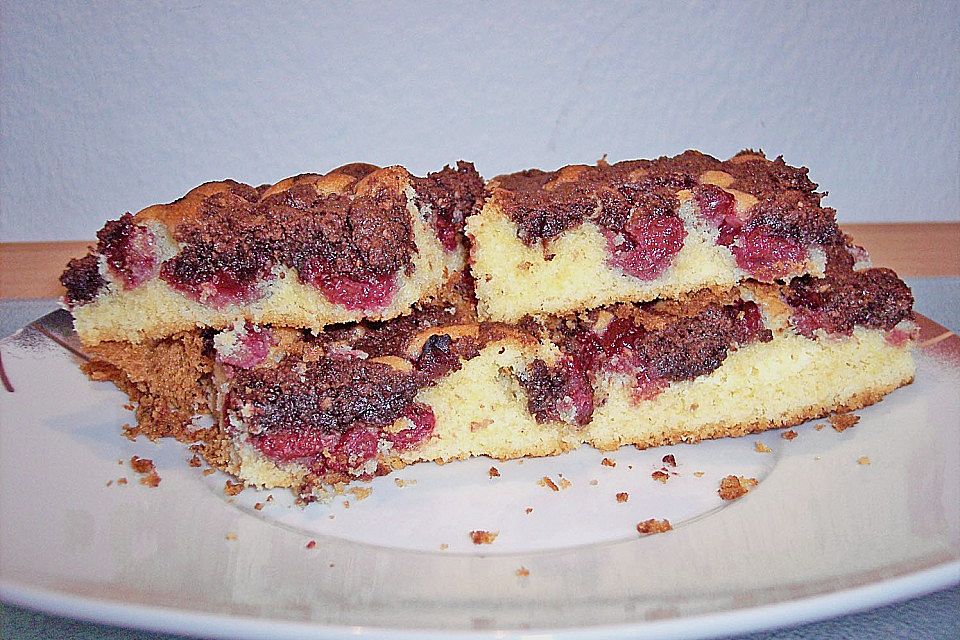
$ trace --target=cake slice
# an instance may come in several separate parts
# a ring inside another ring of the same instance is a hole
[[[472,165],[462,162],[420,179],[400,167],[379,168],[365,164],[348,164],[324,175],[304,174],[258,188],[232,181],[205,183],[173,203],[153,206],[108,222],[98,234],[99,243],[87,256],[71,261],[61,279],[80,340],[89,347],[104,341],[136,343],[159,339],[199,327],[224,328],[241,321],[320,330],[326,325],[369,318],[387,319],[411,312],[414,304],[435,299],[464,267],[463,220],[480,202],[484,185]]]
[[[821,195],[807,176],[807,169],[787,166],[781,158],[769,160],[761,153],[745,151],[723,162],[694,150],[672,158],[568,166],[553,172],[530,170],[494,178],[488,185],[490,194],[480,212],[467,219],[467,233],[471,239],[470,266],[475,279],[480,318],[514,323],[526,315],[562,314],[619,302],[640,302],[661,298],[675,298],[706,287],[730,288],[746,278],[769,283],[806,275],[823,276],[825,248],[848,244],[834,220],[834,211],[820,206]]]
[[[317,335],[244,325],[215,336],[212,381],[221,452],[227,452],[224,468],[252,486],[292,488],[308,499],[331,484],[372,477],[418,461],[444,462],[482,454],[500,459],[553,455],[587,444],[607,451],[625,445],[647,447],[758,432],[868,405],[913,379],[912,346],[915,334],[909,289],[888,269],[853,270],[850,264],[828,266],[824,278],[800,277],[787,284],[746,283],[730,289],[704,289],[677,301],[618,305],[572,315],[510,325],[475,320],[472,308],[436,307],[388,323],[351,325]]]

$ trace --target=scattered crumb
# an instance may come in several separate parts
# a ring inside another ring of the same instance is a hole
[[[225,539],[229,541],[233,541],[237,540],[237,534],[232,532],[228,532],[225,537]]]
[[[601,462],[602,466],[612,467],[610,468],[616,467],[616,462],[610,458],[604,457]]]
[[[792,429],[786,431],[781,434],[781,437],[786,440],[791,441],[796,438],[798,434]]]
[[[328,517],[328,519],[332,520],[335,519],[335,514],[329,514]]]
[[[258,511],[262,510],[264,506],[264,503],[260,502],[255,503],[255,504],[253,508]]]
[[[814,427],[816,431],[822,431],[826,425],[821,423],[816,425]]]
[[[641,535],[648,535],[666,532],[672,530],[672,526],[668,519],[659,520],[652,518],[641,522],[636,525],[637,532]]]
[[[335,563],[330,563],[329,566],[330,568],[334,568],[335,567]]]
[[[524,511],[525,514],[529,514],[533,512],[533,508],[531,507],[527,507]]]
[[[140,478],[139,483],[142,485],[154,488],[158,487],[161,481],[161,477],[155,472],[157,471],[153,471],[145,475]]]
[[[310,540],[310,541],[306,543],[305,548],[308,549],[313,549],[316,547],[316,543],[317,544],[315,540]]]
[[[244,490],[245,486],[243,482],[237,482],[235,483],[228,479],[225,483],[224,490],[225,495],[232,496],[236,496]]]
[[[268,494],[267,499],[266,497],[266,502],[272,502],[273,500],[274,499],[272,494]]]
[[[770,453],[773,451],[762,442],[756,440],[754,446],[755,451],[759,453]]]
[[[407,486],[412,486],[417,484],[417,480],[407,480],[399,478],[394,478],[394,482],[397,487],[403,488]]]
[[[500,477],[500,473],[498,469],[495,467],[491,466],[488,471],[488,475],[490,479],[491,478]]]
[[[476,432],[484,429],[489,426],[495,422],[491,419],[484,419],[479,421],[471,421],[469,426],[470,432]]]
[[[117,484],[120,485],[125,485],[129,482],[128,481],[126,477],[122,477],[118,479],[117,480]]]
[[[560,482],[559,483],[560,489],[566,489],[572,486],[572,482],[565,478],[561,476],[560,478]]]
[[[367,499],[371,495],[373,491],[372,487],[351,487],[348,491],[357,501],[361,501]]]
[[[693,475],[698,478],[703,477],[705,474],[705,472],[701,471],[695,471]]]
[[[673,454],[667,454],[662,458],[662,462],[669,467],[676,467],[677,465],[675,457]]]
[[[592,486],[597,486],[599,483],[600,482],[596,479],[591,479],[588,483]]]
[[[125,463],[126,462],[122,459],[118,459],[118,464],[119,466],[123,466]]]
[[[872,463],[871,462],[868,456],[861,456],[856,462],[860,465],[869,465]]]
[[[447,550],[449,547],[450,546],[446,543],[442,543],[439,545],[439,549],[442,550]]]
[[[470,537],[474,545],[488,544],[492,544],[500,533],[480,530],[470,531]]]
[[[343,504],[344,509],[349,509],[351,506],[351,504],[349,500],[344,500],[342,504]]]
[[[650,475],[655,480],[665,484],[669,478],[669,474],[661,470],[656,470]]]
[[[131,411],[135,409],[135,406],[131,403],[127,402],[129,403],[123,404],[123,408],[128,411]]]
[[[207,476],[214,474],[217,470],[213,468],[208,468],[204,470],[203,469],[202,475]]]
[[[556,483],[553,480],[546,476],[544,476],[538,481],[538,485],[550,488],[552,491],[557,492],[560,490]]]
[[[525,567],[522,566],[516,570],[516,575],[519,577],[528,577],[530,574],[529,570]]]
[[[135,455],[130,458],[131,468],[136,472],[142,474],[149,473],[155,469],[154,463],[151,459],[141,458]]]
[[[140,484],[148,487],[155,488],[159,485],[161,479],[157,472],[154,464],[152,460],[133,455],[130,459],[131,468],[136,472],[142,476],[139,481]],[[125,478],[123,484],[127,484]]]
[[[860,419],[860,417],[852,413],[842,413],[829,416],[828,420],[836,432],[842,432],[858,423]]]
[[[616,495],[616,499],[618,503],[624,503],[628,501],[629,499],[629,494],[626,492],[618,492]]]
[[[195,454],[188,460],[188,465],[195,468],[200,467],[202,463],[200,457]]]
[[[748,478],[741,476],[728,475],[722,479],[718,491],[718,495],[724,500],[733,500],[741,497],[758,484],[757,480],[753,478]]]
[[[633,466],[632,465],[628,465],[628,470],[632,470],[633,468]]]

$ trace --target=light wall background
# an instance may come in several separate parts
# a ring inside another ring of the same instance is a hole
[[[528,167],[555,168],[563,164],[675,154],[691,146],[724,158],[748,146],[808,167],[843,221],[959,220],[960,209],[960,1],[942,2],[472,2],[310,3],[191,1],[149,2],[36,2],[1,0],[0,5],[0,161],[0,241],[90,239],[105,220],[152,203],[172,200],[202,181],[230,177],[257,184],[354,161],[404,165],[420,174],[461,158],[472,160],[485,176]]]

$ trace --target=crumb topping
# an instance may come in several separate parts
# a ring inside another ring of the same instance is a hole
[[[553,172],[529,170],[495,178],[490,185],[503,211],[517,224],[519,238],[528,244],[550,240],[588,220],[611,234],[622,234],[651,220],[677,219],[682,196],[694,198],[703,216],[716,222],[730,237],[726,244],[739,244],[737,237],[751,234],[779,238],[800,244],[837,242],[840,238],[833,210],[820,207],[821,195],[808,177],[808,169],[789,166],[779,157],[772,161],[755,152],[744,152],[725,162],[695,151],[688,151],[676,157],[621,162],[611,165],[601,160],[596,166],[572,165]],[[750,204],[746,211],[735,211],[731,205],[736,193],[745,194]],[[731,204],[724,209],[728,198]]]
[[[430,173],[424,178],[413,178],[413,184],[416,194],[415,200],[421,209],[429,208],[431,222],[438,237],[446,250],[451,251],[456,249],[463,237],[465,217],[478,209],[482,202],[485,187],[483,181],[471,163],[458,161],[455,169],[448,166],[438,172]]]
[[[66,269],[60,277],[60,282],[66,290],[65,300],[69,306],[81,305],[93,301],[99,293],[107,284],[99,270],[99,260],[92,250],[85,257],[70,260]]]
[[[912,321],[914,317],[912,309],[914,299],[909,288],[893,271],[885,268],[871,268],[859,271],[853,270],[853,258],[846,251],[831,253],[827,276],[819,279],[806,276],[792,280],[784,290],[784,299],[792,308],[791,322],[798,333],[811,338],[816,330],[822,330],[829,334],[851,335],[855,326],[890,331],[903,321]]]

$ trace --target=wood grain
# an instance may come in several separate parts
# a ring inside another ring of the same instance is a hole
[[[869,251],[875,265],[894,268],[901,276],[960,276],[960,223],[909,223],[905,224],[859,224],[843,225],[844,230]],[[0,243],[0,298],[12,299],[51,298],[59,297],[62,293],[58,278],[70,258],[84,255],[92,241],[68,241],[64,242]]]

